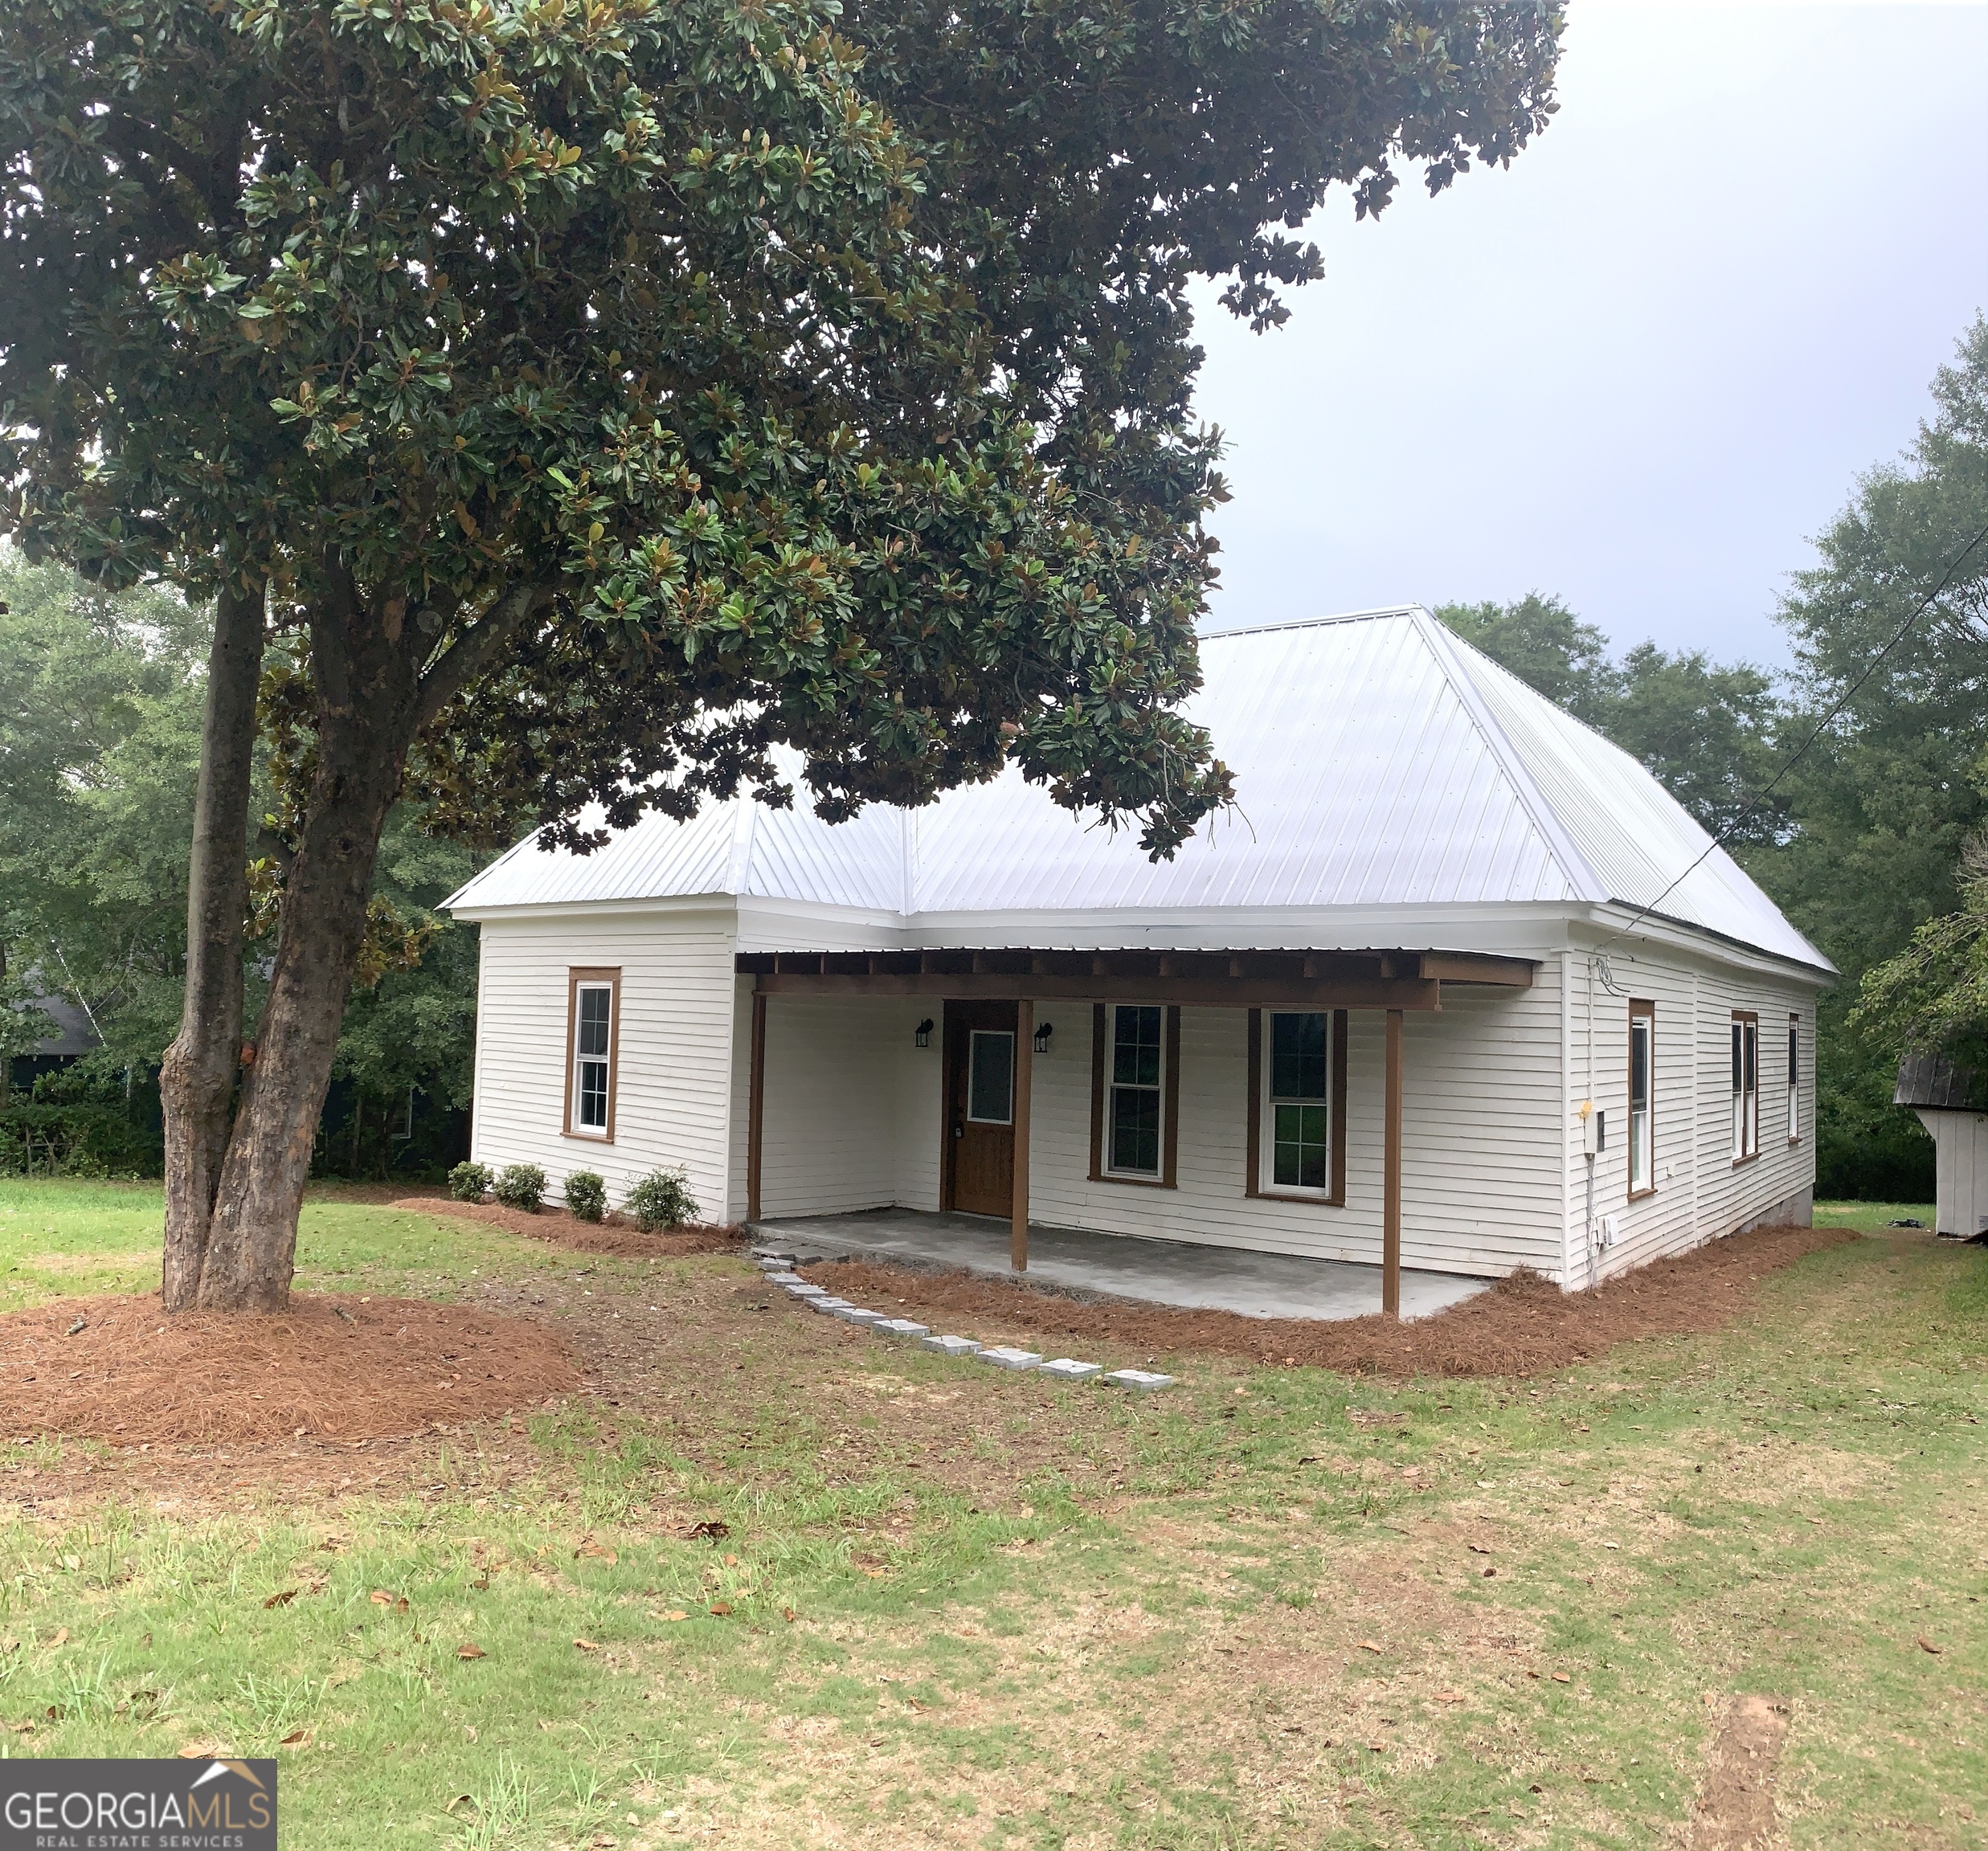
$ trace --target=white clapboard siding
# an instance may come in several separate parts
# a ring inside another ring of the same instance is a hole
[[[616,1206],[631,1183],[656,1168],[683,1167],[705,1216],[722,1220],[735,1212],[728,1191],[729,1090],[734,989],[731,912],[725,907],[640,916],[512,917],[487,920],[481,927],[472,1157],[493,1168],[515,1162],[534,1162],[546,1171],[554,1203],[570,1172],[588,1170],[603,1175]],[[621,969],[614,1142],[563,1134],[570,968],[617,966]]]
[[[1806,1220],[1814,1174],[1814,988],[1738,971],[1711,961],[1655,957],[1646,950],[1595,966],[1592,984],[1587,954],[1572,954],[1569,1161],[1571,1209],[1569,1283],[1581,1286],[1771,1219]],[[1631,999],[1654,1004],[1654,1193],[1630,1200],[1628,1195],[1628,1032]],[[1755,1011],[1761,1024],[1760,1156],[1736,1165],[1731,1141],[1730,1026],[1735,1009]],[[1591,1252],[1586,1240],[1589,1163],[1582,1154],[1577,1107],[1587,1097],[1607,1114],[1607,1148],[1592,1163],[1596,1243]],[[1800,1018],[1799,1138],[1788,1138],[1785,1038],[1790,1015]],[[1619,1228],[1613,1244],[1600,1245],[1600,1223],[1614,1216]]]

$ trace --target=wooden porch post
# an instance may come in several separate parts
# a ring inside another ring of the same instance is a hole
[[[1011,1269],[1017,1273],[1027,1270],[1028,1254],[1030,1112],[1033,1041],[1033,1002],[1025,999],[1017,1002],[1012,1108],[1013,1113],[1011,1222]]]
[[[748,1134],[747,1192],[748,1221],[757,1223],[761,1213],[761,1195],[767,995],[755,990],[752,998],[749,1064]]]
[[[1401,1141],[1403,1099],[1403,1011],[1397,1008],[1386,1011],[1384,1134],[1384,1228],[1382,1293],[1384,1316],[1398,1318],[1400,1313],[1401,1245]]]

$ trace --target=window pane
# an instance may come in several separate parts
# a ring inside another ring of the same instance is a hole
[[[1274,1100],[1325,1100],[1327,1089],[1327,1017],[1324,1012],[1279,1013],[1271,1015],[1271,1053],[1270,1096]]]
[[[1732,1089],[1736,1095],[1744,1089],[1744,1067],[1742,1051],[1742,1024],[1736,1021],[1732,1025],[1731,1036]]]
[[[579,994],[579,1015],[577,1033],[577,1052],[583,1056],[606,1056],[608,1052],[610,991],[606,987],[583,987]]]
[[[1757,1024],[1749,1023],[1743,1025],[1744,1062],[1744,1089],[1749,1093],[1754,1093],[1757,1085]]]
[[[1630,1073],[1630,1101],[1632,1112],[1646,1107],[1649,1101],[1651,1039],[1650,1027],[1647,1017],[1632,1018]]]
[[[1274,1106],[1273,1179],[1274,1187],[1324,1190],[1330,1187],[1327,1114],[1326,1106],[1279,1103]]]
[[[579,1064],[578,1124],[586,1128],[604,1130],[607,1124],[607,1064],[604,1060],[583,1060]]]
[[[1792,1017],[1789,1024],[1787,1048],[1787,1082],[1791,1088],[1798,1085],[1799,1033],[1798,1022]]]
[[[970,1051],[967,1116],[974,1121],[1004,1124],[1012,1122],[1012,1085],[1014,1036],[1004,1032],[974,1031],[972,1036]]]
[[[1160,1094],[1156,1088],[1114,1087],[1111,1090],[1109,1167],[1115,1171],[1157,1175],[1160,1171]]]
[[[1161,1077],[1161,1008],[1157,1006],[1119,1007],[1115,1010],[1112,1078],[1115,1085],[1159,1087]]]

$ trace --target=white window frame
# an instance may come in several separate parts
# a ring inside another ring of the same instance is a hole
[[[1626,1148],[1629,1199],[1637,1200],[1655,1192],[1654,1121],[1655,1007],[1653,1002],[1636,999],[1630,1004]],[[1637,1043],[1640,1030],[1643,1044],[1643,1100],[1639,1111],[1636,1101]]]
[[[578,976],[572,980],[571,1024],[568,1051],[567,1135],[604,1142],[612,1142],[614,1111],[616,1036],[618,1025],[618,979]],[[582,1051],[582,1038],[586,1028],[586,997],[591,993],[603,993],[607,999],[605,1048],[598,1052]],[[597,1065],[602,1073],[600,1123],[591,1125],[583,1119],[583,1069]]]
[[[1258,1086],[1258,1190],[1262,1195],[1298,1197],[1323,1201],[1333,1199],[1334,1100],[1335,1011],[1331,1010],[1266,1010],[1262,1011]],[[1325,1084],[1323,1096],[1317,1099],[1286,1098],[1274,1093],[1275,1040],[1274,1021],[1278,1015],[1322,1015],[1325,1022]],[[1323,1186],[1279,1183],[1275,1179],[1276,1127],[1275,1108],[1279,1104],[1321,1106],[1325,1113],[1325,1181]]]
[[[1099,1168],[1102,1175],[1113,1179],[1150,1183],[1161,1183],[1166,1177],[1168,1126],[1168,1013],[1164,1004],[1112,1003],[1106,1006],[1103,1082],[1104,1092]],[[1156,1096],[1158,1108],[1155,1164],[1151,1170],[1123,1168],[1114,1162],[1115,1098],[1119,1092],[1151,1092]],[[1159,1023],[1157,1081],[1151,1086],[1135,1083],[1119,1084],[1115,1077],[1116,1032],[1120,1011],[1129,1009],[1154,1010]]]
[[[1800,1037],[1802,1019],[1798,1013],[1790,1012],[1788,1017],[1787,1119],[1787,1138],[1790,1146],[1801,1142],[1800,1087]]]
[[[1759,1050],[1758,1017],[1756,1012],[1735,1011],[1732,1015],[1731,1052],[1732,1160],[1736,1165],[1756,1160],[1759,1155]]]

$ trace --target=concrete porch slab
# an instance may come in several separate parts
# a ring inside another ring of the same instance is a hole
[[[1189,1309],[1223,1310],[1251,1317],[1341,1320],[1380,1311],[1381,1276],[1376,1266],[1031,1225],[1028,1278],[1064,1290]],[[1009,1225],[1004,1219],[887,1209],[851,1214],[765,1220],[750,1225],[755,1240],[796,1255],[800,1262],[857,1257],[1009,1277]],[[1428,1316],[1486,1289],[1487,1280],[1405,1269],[1401,1280],[1402,1314],[1407,1319]]]

